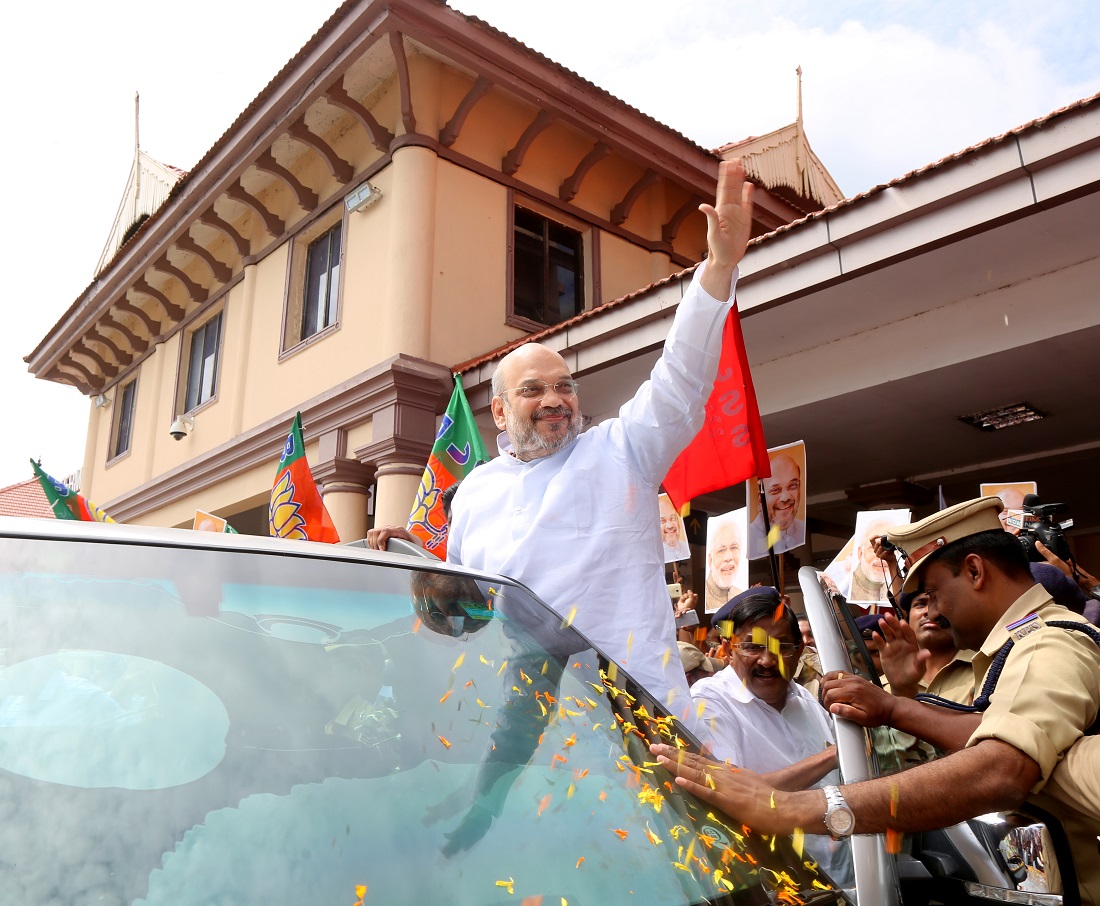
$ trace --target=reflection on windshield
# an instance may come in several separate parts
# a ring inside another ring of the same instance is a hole
[[[678,742],[678,725],[522,588],[472,580],[443,569],[417,571],[362,562],[229,552],[0,540],[0,753],[0,802],[20,819],[0,827],[0,885],[15,902],[79,901],[156,904],[353,902],[357,885],[369,887],[369,902],[501,903],[510,894],[556,903],[616,902],[632,895],[644,902],[694,903],[728,897],[758,901],[763,890],[794,903],[830,886],[789,839],[762,839],[681,793],[647,753],[649,741]]]

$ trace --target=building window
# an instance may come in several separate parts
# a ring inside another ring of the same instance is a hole
[[[343,204],[322,217],[293,240],[288,265],[286,304],[283,332],[282,349],[285,352],[335,327],[339,319],[339,302],[343,249]]]
[[[136,397],[136,378],[123,386],[116,392],[116,402],[112,430],[109,459],[113,459],[126,453],[130,450]]]
[[[191,334],[184,411],[191,411],[212,398],[215,394],[218,368],[219,350],[221,336],[222,314],[221,311],[198,328]]]
[[[342,224],[338,223],[308,246],[301,335],[302,340],[332,325],[335,321],[339,280]]]
[[[538,325],[551,326],[562,322],[584,311],[583,234],[517,205],[514,209],[513,294],[511,315]]]

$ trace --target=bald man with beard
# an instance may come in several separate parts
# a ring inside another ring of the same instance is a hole
[[[771,458],[771,476],[761,480],[767,505],[769,525],[780,533],[773,549],[776,554],[791,550],[805,543],[806,537],[805,521],[798,518],[802,500],[801,467],[793,457],[786,453],[779,453]],[[768,549],[767,538],[763,513],[759,513],[749,526],[750,542],[750,555],[754,557],[764,556]]]
[[[614,417],[583,432],[579,394],[567,361],[553,348],[532,342],[503,357],[492,378],[492,414],[499,430],[498,457],[470,473],[454,497],[447,559],[468,567],[503,574],[523,582],[678,714],[688,711],[688,688],[675,650],[675,627],[665,581],[657,490],[672,463],[700,429],[717,371],[723,326],[731,308],[738,261],[742,258],[751,229],[752,191],[739,161],[721,163],[716,204],[700,206],[708,221],[708,255],[679,304],[661,354],[648,379]]]

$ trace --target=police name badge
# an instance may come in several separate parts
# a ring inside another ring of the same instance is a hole
[[[1010,636],[1017,641],[1021,640],[1028,635],[1044,627],[1045,625],[1038,615],[1033,613],[1006,626],[1006,630]]]

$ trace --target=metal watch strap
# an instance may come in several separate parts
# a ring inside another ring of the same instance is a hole
[[[843,839],[853,835],[855,822],[854,814],[837,786],[830,785],[823,788],[826,799],[826,811],[823,819],[827,830],[834,839]],[[837,830],[831,825],[830,819],[833,814],[840,811],[848,813],[850,823],[847,829]]]

